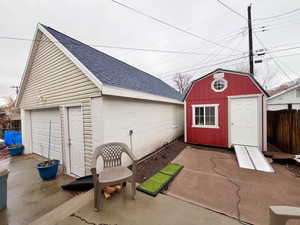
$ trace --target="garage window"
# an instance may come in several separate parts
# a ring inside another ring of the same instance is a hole
[[[193,123],[192,125],[193,127],[204,128],[219,128],[218,123],[218,104],[208,104],[206,105],[192,105]]]

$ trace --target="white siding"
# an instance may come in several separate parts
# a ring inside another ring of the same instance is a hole
[[[286,104],[279,104],[277,105],[273,104],[275,105],[269,104],[268,105],[268,111],[277,111],[281,110],[288,109],[288,105]]]
[[[61,106],[72,104],[81,104],[83,108],[84,138],[84,143],[85,157],[90,159],[92,152],[92,136],[91,113],[91,107],[90,98],[93,97],[100,96],[100,90],[80,71],[78,67],[73,64],[70,59],[69,59],[43,34],[39,33],[37,37],[41,37],[41,41],[35,47],[36,51],[29,71],[27,71],[27,80],[25,80],[25,86],[23,95],[20,102],[20,108],[30,110],[28,109],[43,108]],[[64,122],[62,107],[61,109],[62,133],[63,139],[64,137],[63,120]]]
[[[103,142],[103,143],[116,141],[125,143],[130,147],[130,141],[129,130],[133,130],[133,152],[137,158],[141,158],[167,143],[182,135],[183,135],[183,119],[184,121],[183,111],[184,105],[170,104],[158,102],[132,99],[127,98],[103,96],[102,99],[102,103],[98,102],[99,114],[95,116],[101,117],[94,120],[97,124],[93,123],[93,129],[102,130],[102,132],[96,134],[101,138],[93,143],[100,144],[99,140]],[[96,109],[95,105],[92,109]],[[100,108],[102,109],[100,114]]]
[[[290,91],[289,91],[278,96],[270,99],[268,100],[268,104],[283,104],[296,103],[300,103],[300,97],[296,95],[296,90],[298,89],[294,89]]]

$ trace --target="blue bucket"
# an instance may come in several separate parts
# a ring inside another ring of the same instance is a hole
[[[23,153],[24,147],[23,145],[19,144],[14,146],[10,146],[8,147],[8,151],[9,151],[11,156],[15,156],[20,155]]]
[[[57,160],[53,160],[56,162],[52,165],[46,166],[38,166],[34,167],[38,169],[40,177],[43,179],[41,180],[51,180],[56,178],[56,175],[58,170],[59,162],[61,161]],[[43,161],[46,162],[48,161]]]

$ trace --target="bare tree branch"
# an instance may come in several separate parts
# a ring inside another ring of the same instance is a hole
[[[178,90],[182,95],[186,94],[187,91],[192,81],[192,76],[190,75],[178,73],[179,74],[175,74],[173,78],[174,84],[175,82],[176,87]]]

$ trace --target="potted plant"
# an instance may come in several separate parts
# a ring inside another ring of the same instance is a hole
[[[49,159],[40,163],[35,167],[39,172],[39,174],[43,181],[44,180],[51,180],[56,178],[56,175],[58,170],[59,162],[61,161],[57,160],[49,160]]]
[[[42,180],[51,180],[56,178],[56,173],[57,175],[58,168],[60,161],[55,159],[50,159],[50,155],[51,149],[50,144],[51,146],[51,121],[50,119],[49,128],[49,134],[48,153],[48,160],[42,162],[38,164],[35,168],[37,169]]]

